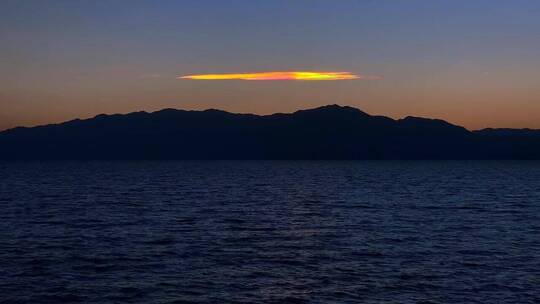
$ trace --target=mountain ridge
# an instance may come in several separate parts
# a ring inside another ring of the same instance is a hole
[[[540,130],[522,129],[486,129],[471,131],[443,120],[409,116],[397,120],[384,116],[369,115],[357,108],[333,104],[289,113],[277,113],[266,115],[232,113],[218,109],[196,110],[185,110],[168,108],[152,112],[141,111],[124,114],[100,114],[88,119],[76,119],[57,124],[51,124],[33,127],[17,127],[0,132],[0,159],[229,159],[540,159]]]

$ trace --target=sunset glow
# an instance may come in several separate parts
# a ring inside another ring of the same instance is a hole
[[[377,79],[380,77],[358,75],[348,72],[332,72],[298,71],[291,71],[281,72],[276,72],[243,73],[229,74],[205,74],[181,76],[177,79],[209,80],[284,80],[318,81],[323,80],[343,80],[366,79]]]

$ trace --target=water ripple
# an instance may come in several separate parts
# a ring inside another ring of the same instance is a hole
[[[0,303],[22,303],[300,303],[540,303],[540,162],[389,162],[92,162],[2,163],[0,175]]]

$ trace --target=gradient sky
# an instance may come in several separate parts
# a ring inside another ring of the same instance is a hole
[[[94,116],[100,113],[123,113],[142,110],[151,111],[167,107],[187,109],[217,108],[235,112],[269,113],[286,112],[333,103],[357,107],[369,113],[399,118],[409,115],[439,118],[474,129],[486,127],[521,127],[540,128],[540,0],[454,0],[450,1],[424,0],[257,1],[253,0],[111,1],[91,1],[1,0],[0,5],[0,129],[21,125],[28,126]],[[378,80],[314,81],[201,81],[176,78],[183,75],[227,73],[253,73],[267,71],[345,71],[357,74],[383,76]]]

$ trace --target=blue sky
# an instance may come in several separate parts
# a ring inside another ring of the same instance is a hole
[[[487,0],[423,1],[317,1],[237,1],[27,1],[5,0],[0,3],[0,114],[0,128],[56,122],[77,117],[90,117],[97,114],[159,109],[165,107],[196,109],[217,108],[238,112],[272,113],[336,103],[358,107],[370,113],[387,115],[397,118],[408,115],[439,117],[471,128],[494,127],[540,127],[540,2]],[[383,76],[379,81],[340,81],[319,83],[279,82],[202,81],[178,80],[175,76],[202,73],[228,73],[274,71],[283,70],[331,70]]]

